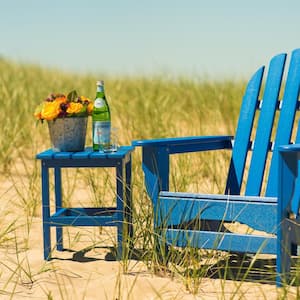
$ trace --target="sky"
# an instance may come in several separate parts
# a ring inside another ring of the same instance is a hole
[[[75,72],[87,73],[91,72],[124,75],[138,75],[167,74],[175,76],[199,76],[212,78],[237,77],[247,77],[263,64],[267,64],[271,57],[282,52],[289,52],[300,47],[300,0],[294,0],[166,0],[0,0],[0,56],[18,62],[23,62]]]

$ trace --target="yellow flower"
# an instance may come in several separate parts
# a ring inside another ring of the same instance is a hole
[[[81,112],[81,111],[83,107],[84,106],[80,103],[70,102],[69,107],[67,109],[67,113],[73,114],[71,113],[77,113]]]
[[[60,104],[53,101],[54,102],[45,102],[41,112],[41,118],[49,121],[54,119],[59,115],[60,111]]]
[[[89,101],[90,103],[90,99],[84,96],[80,96],[80,99],[83,101]]]

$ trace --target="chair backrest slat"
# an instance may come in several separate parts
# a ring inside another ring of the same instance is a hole
[[[300,84],[300,49],[298,49],[293,51],[290,62],[290,65],[287,77],[284,95],[283,96],[282,103],[275,141],[274,151],[272,157],[267,187],[266,192],[266,196],[277,196],[277,183],[278,179],[277,175],[278,161],[278,146],[287,144],[291,143],[291,138],[294,122],[296,110],[298,105],[298,101]]]
[[[264,67],[261,67],[253,76],[248,83],[243,100],[235,137],[233,147],[225,193],[230,194],[241,194],[242,186],[245,183],[245,195],[250,196],[262,196],[262,190],[266,192],[264,196],[271,197],[277,197],[278,177],[278,146],[283,145],[290,144],[292,135],[294,133],[295,119],[296,112],[299,108],[300,72],[300,49],[297,49],[292,52],[285,83],[283,97],[281,101],[279,98],[280,92],[283,80],[286,58],[286,54],[281,54],[274,57],[270,63],[263,95],[260,102],[259,97],[261,92]],[[300,142],[300,132],[298,127],[296,139]],[[270,163],[266,169],[267,162],[270,157]],[[249,151],[253,151],[250,159]],[[250,161],[250,165],[248,170],[248,161]],[[247,172],[244,171],[247,164]],[[268,154],[273,151],[272,155]]]
[[[245,195],[254,196],[260,196],[264,174],[267,156],[270,149],[270,139],[274,121],[283,74],[286,58],[286,54],[282,54],[276,56],[271,60],[263,96],[263,98],[254,140],[254,144],[251,161],[249,169],[247,182],[246,186]]]
[[[260,91],[264,71],[264,67],[261,67],[253,76],[250,80],[247,86],[245,94],[243,100],[234,143],[228,176],[225,193],[228,194],[240,194],[246,160],[249,147],[251,134]]]

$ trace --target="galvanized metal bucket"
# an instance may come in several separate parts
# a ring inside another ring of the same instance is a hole
[[[65,118],[59,118],[52,121],[48,121],[48,125],[52,147],[53,151],[60,152],[74,152],[83,151],[85,146],[86,131],[87,127],[87,123],[88,117],[67,117]]]

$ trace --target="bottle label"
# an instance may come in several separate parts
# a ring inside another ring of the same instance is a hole
[[[101,108],[105,106],[105,102],[104,99],[100,98],[96,98],[98,99],[95,99],[94,106],[96,108]]]
[[[111,123],[106,121],[94,121],[93,124],[93,133],[94,131],[93,138],[93,142],[94,144],[103,145],[108,145],[110,142],[110,135]]]

